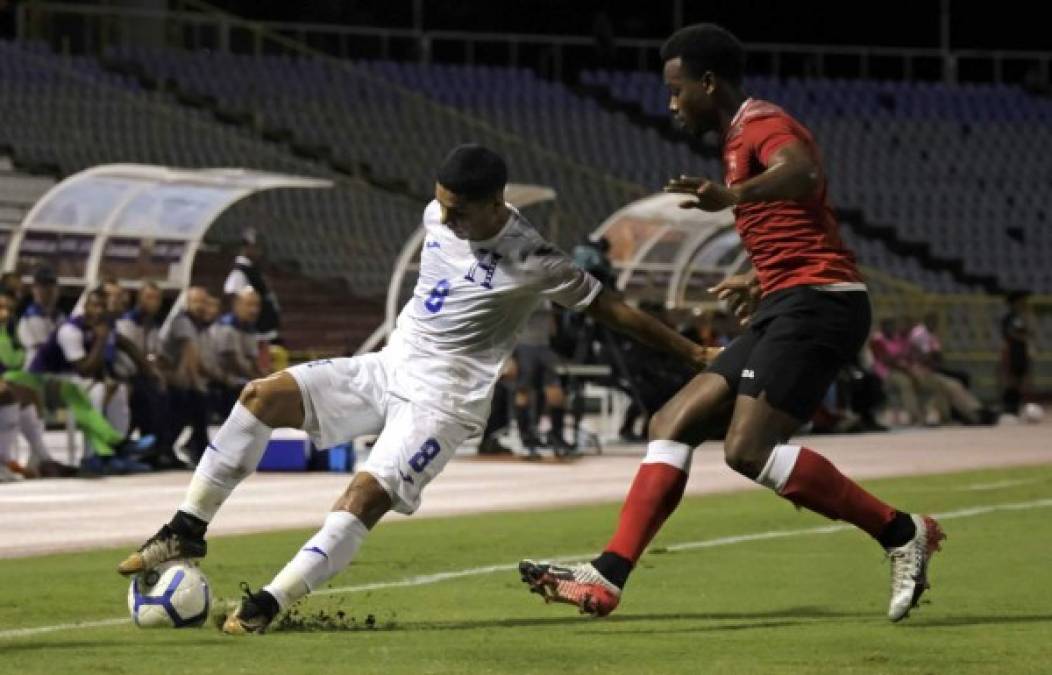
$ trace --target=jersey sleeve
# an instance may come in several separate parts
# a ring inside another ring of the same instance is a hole
[[[31,349],[36,349],[46,341],[50,330],[48,326],[48,322],[43,318],[38,316],[24,316],[19,320],[16,331],[19,342],[24,346]]]
[[[543,244],[530,252],[531,266],[536,274],[542,296],[563,307],[576,311],[580,311],[590,306],[602,289],[602,285],[597,279],[573,262],[566,254],[549,244]]]
[[[82,359],[86,356],[86,352],[84,348],[84,341],[82,332],[76,327],[70,324],[64,324],[58,329],[57,336],[57,341],[67,361],[74,363]]]
[[[794,141],[806,141],[800,130],[788,117],[781,115],[775,115],[756,120],[749,124],[745,129],[746,140],[761,165],[767,167],[773,154],[786,145]]]

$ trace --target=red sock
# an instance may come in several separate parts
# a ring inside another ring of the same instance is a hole
[[[793,503],[835,520],[841,520],[854,524],[876,539],[895,516],[896,510],[869,493],[856,483],[844,475],[830,462],[818,453],[806,448],[801,448],[787,480],[779,494]]]
[[[628,493],[620,514],[617,530],[605,549],[635,563],[666,520],[679,504],[686,486],[688,474],[680,468],[661,462],[641,464]]]

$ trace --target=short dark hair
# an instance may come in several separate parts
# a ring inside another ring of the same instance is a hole
[[[715,75],[734,84],[741,84],[744,76],[745,62],[745,51],[740,41],[730,32],[717,24],[701,23],[684,27],[673,34],[661,47],[661,56],[663,63],[676,58],[681,59],[685,73],[693,79],[700,79],[706,71],[710,71]]]
[[[506,163],[496,152],[477,144],[463,144],[453,149],[442,162],[436,174],[436,181],[450,191],[469,200],[479,200],[502,194],[507,182],[508,173]]]

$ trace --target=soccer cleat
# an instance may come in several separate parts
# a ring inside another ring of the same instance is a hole
[[[265,591],[253,594],[246,582],[241,582],[241,588],[245,595],[234,610],[228,615],[221,628],[222,632],[231,635],[244,635],[264,632],[277,613],[268,611],[267,605],[270,604],[272,608],[274,604],[272,598],[268,604],[262,597]]]
[[[144,573],[163,563],[171,560],[204,558],[207,552],[207,543],[202,539],[193,539],[177,534],[166,524],[153,536],[146,541],[138,550],[127,557],[119,564],[117,569],[120,574],[127,576]]]
[[[548,563],[540,563],[529,560],[522,560],[518,566],[522,581],[528,584],[531,591],[542,596],[546,603],[561,602],[577,606],[582,613],[597,617],[607,616],[618,606],[621,589],[606,579],[589,562],[567,567],[559,566]]]
[[[941,543],[946,537],[937,521],[930,516],[910,515],[916,527],[916,532],[912,540],[902,546],[888,550],[888,557],[891,563],[891,595],[887,618],[895,622],[907,617],[911,609],[917,606],[922,595],[930,586],[927,575],[929,562],[934,553],[941,549]]]

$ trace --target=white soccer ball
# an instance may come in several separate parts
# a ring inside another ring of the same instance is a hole
[[[186,559],[162,564],[143,575],[137,575],[132,579],[128,593],[128,605],[132,620],[138,627],[155,628],[159,627],[178,628],[201,626],[208,618],[211,596],[207,578],[196,564]]]
[[[1038,423],[1044,418],[1044,409],[1039,404],[1033,403],[1028,403],[1023,406],[1020,415],[1025,422],[1032,423]]]

